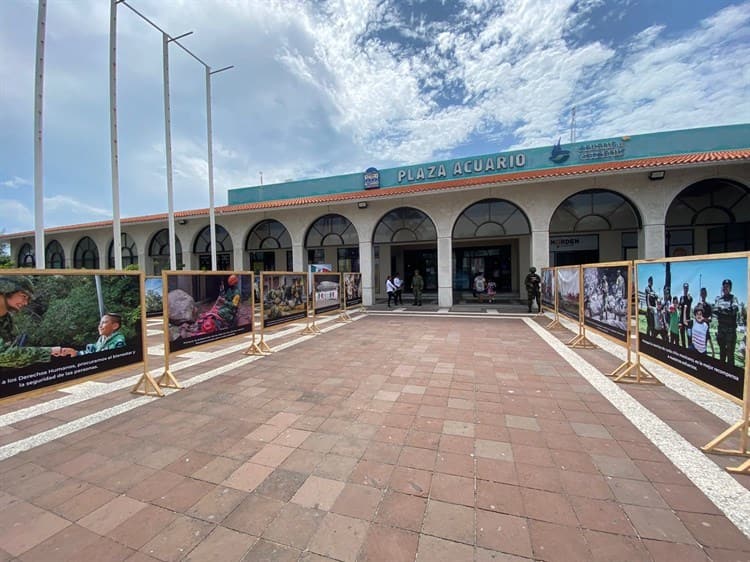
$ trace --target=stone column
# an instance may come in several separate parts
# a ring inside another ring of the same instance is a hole
[[[363,305],[370,306],[374,303],[373,284],[373,271],[372,248],[372,243],[369,241],[360,241],[359,246],[359,255],[360,271],[362,275],[362,291]]]
[[[642,259],[663,258],[665,253],[665,226],[663,222],[654,224],[645,224],[639,234],[639,257]]]
[[[439,236],[437,242],[438,281],[438,303],[440,307],[449,307],[453,305],[452,274],[452,240],[451,236]]]

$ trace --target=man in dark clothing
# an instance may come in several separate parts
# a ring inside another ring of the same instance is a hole
[[[680,298],[678,303],[679,315],[679,321],[680,343],[683,348],[690,348],[692,345],[691,331],[692,325],[692,320],[691,316],[693,307],[693,298],[689,293],[689,287],[688,283],[683,283],[683,294]]]
[[[722,283],[722,295],[716,298],[713,313],[716,317],[718,321],[717,340],[719,348],[720,361],[725,363],[734,364],[734,357],[737,335],[737,331],[738,317],[740,309],[737,297],[731,294],[732,282],[730,279],[725,279]]]
[[[648,284],[644,292],[646,303],[646,313],[647,327],[646,334],[649,336],[655,336],[655,320],[656,308],[658,300],[657,294],[653,288],[653,277],[648,277]]]
[[[412,280],[412,286],[414,301],[414,306],[422,306],[422,293],[424,286],[424,281],[418,269],[415,269],[414,274]]]
[[[527,293],[528,301],[528,313],[532,312],[532,302],[536,300],[537,311],[541,312],[540,294],[541,278],[536,272],[536,268],[532,266],[529,270],[524,282]]]

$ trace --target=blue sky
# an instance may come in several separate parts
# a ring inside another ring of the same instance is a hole
[[[569,136],[571,107],[577,107],[577,141],[685,128],[750,123],[750,2],[713,0],[465,0],[461,1],[417,0],[127,0],[132,5],[174,36],[194,31],[183,43],[214,68],[236,66],[212,79],[216,205],[225,204],[228,188],[265,184],[508,150],[550,145]],[[44,105],[44,218],[46,227],[110,219],[112,214],[109,130],[108,60],[109,0],[57,0],[48,2]],[[124,6],[118,9],[118,92],[121,217],[167,212],[161,35]],[[0,10],[0,232],[9,233],[34,229],[33,102],[37,4],[36,0],[2,0]],[[170,52],[175,210],[208,208],[204,68],[175,46]]]

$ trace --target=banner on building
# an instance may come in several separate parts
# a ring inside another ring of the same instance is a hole
[[[36,271],[32,274],[27,270],[7,270],[0,273],[0,398],[72,381],[144,362],[145,322],[143,275],[138,272],[125,272],[73,270]]]
[[[307,309],[308,303],[306,285],[306,274],[301,272],[262,272],[261,277],[261,315],[264,328],[273,326],[300,319],[305,319],[307,315]]]
[[[747,365],[746,354],[748,283],[748,254],[735,254],[730,257],[704,256],[635,262],[638,297],[638,335],[639,351],[739,402],[743,400]]]
[[[165,311],[166,342],[170,353],[184,349],[236,336],[253,331],[253,274],[242,272],[213,272],[205,271],[188,273],[172,271],[163,273],[163,286],[168,288]]]
[[[629,310],[630,262],[615,262],[617,263],[595,264],[582,266],[583,276],[583,311],[584,325],[594,329],[609,337],[625,343],[628,343]]]

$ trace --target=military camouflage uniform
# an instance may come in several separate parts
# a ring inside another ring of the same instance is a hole
[[[7,311],[4,315],[0,316],[0,368],[20,368],[36,362],[49,362],[51,358],[51,347],[24,347],[17,344],[18,334],[11,312]],[[16,277],[5,276],[0,279],[0,292],[4,297],[20,290],[30,292],[31,284],[29,280],[20,276]]]
[[[530,268],[530,271],[527,275],[524,281],[528,299],[528,312],[532,312],[532,302],[536,300],[537,311],[541,312],[540,294],[541,278],[536,272],[536,268]]]

